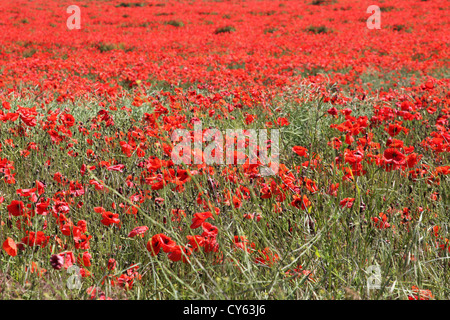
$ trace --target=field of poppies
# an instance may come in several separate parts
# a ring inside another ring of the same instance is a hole
[[[0,299],[221,299],[321,299],[369,299],[419,300],[450,299],[450,124],[450,6],[447,0],[360,0],[77,0],[4,0],[0,2],[0,276]],[[202,161],[208,141],[204,136],[187,157],[201,160],[178,164],[173,161],[174,129],[185,129],[194,138],[194,125],[200,121],[204,130],[267,130],[270,145],[270,132],[280,132],[278,169],[274,175],[261,175],[262,161],[251,163],[247,154],[234,150],[234,159],[245,159],[244,164],[213,164]],[[380,29],[369,28],[367,8],[372,5],[380,7]],[[66,10],[70,5],[78,8],[80,28],[68,27],[75,11]]]

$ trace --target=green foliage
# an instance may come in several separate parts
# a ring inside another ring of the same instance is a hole
[[[182,21],[178,20],[172,20],[168,21],[164,24],[170,25],[176,27],[183,27],[184,25],[184,23]]]
[[[236,31],[235,27],[231,26],[223,26],[225,27],[220,27],[215,30],[214,32],[215,34],[226,33],[230,33]]]

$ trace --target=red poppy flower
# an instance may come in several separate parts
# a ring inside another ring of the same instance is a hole
[[[218,229],[216,226],[209,224],[211,223],[205,222],[202,225],[203,232],[201,235],[205,237],[216,237],[218,233]]]
[[[74,240],[77,241],[81,236],[81,228],[80,228],[77,226],[75,226],[71,223],[67,223],[62,226],[61,231],[65,236],[70,236],[72,235]]]
[[[253,243],[249,243],[249,242],[245,236],[234,236],[234,240],[233,241],[235,246],[240,249],[250,252],[255,248],[255,244],[252,242]]]
[[[106,211],[103,207],[94,207],[94,211],[97,213],[102,213]]]
[[[91,259],[92,257],[90,253],[86,251],[87,252],[84,252],[81,259],[79,259],[79,264],[84,266],[86,267],[90,267],[91,265]]]
[[[260,264],[271,266],[277,261],[279,260],[279,256],[277,254],[273,253],[271,249],[267,247],[262,250],[259,250],[258,252],[260,256],[256,257],[255,259],[255,263]]]
[[[87,232],[87,222],[84,220],[79,220],[77,224],[77,225],[83,233]]]
[[[405,163],[406,156],[399,151],[398,149],[393,148],[389,148],[384,151],[383,158],[386,163],[389,164],[393,165],[393,169],[395,169]]]
[[[68,251],[60,253],[59,252],[58,256],[62,257],[64,262],[63,261],[63,266],[66,270],[67,269],[71,266],[74,265],[75,261],[75,257],[72,251]]]
[[[35,181],[36,183],[36,187],[39,195],[42,195],[45,191],[45,185],[41,182],[37,180]]]
[[[86,250],[90,249],[90,244],[89,240],[93,237],[90,235],[88,236],[84,234],[82,234],[79,239],[75,240],[75,248],[77,249],[81,249]]]
[[[70,114],[65,114],[61,116],[61,122],[67,127],[72,127],[75,123],[75,118]]]
[[[22,201],[14,200],[13,200],[10,205],[7,206],[7,209],[10,214],[14,216],[22,216],[23,214],[24,203]]]
[[[288,126],[290,123],[287,118],[283,117],[281,117],[277,119],[276,123],[281,126]]]
[[[192,252],[192,250],[188,248],[183,247],[179,245],[174,246],[170,248],[172,249],[168,252],[168,258],[172,261],[176,262],[182,260],[184,264],[185,263],[189,262],[189,260],[188,256],[190,256]]]
[[[188,235],[187,237],[189,246],[191,247],[193,251],[197,251],[199,247],[201,247],[204,245],[205,239],[203,236],[198,235],[192,236]]]
[[[2,246],[3,250],[9,255],[14,257],[15,256],[17,255],[17,248],[16,244],[13,239],[12,239],[8,237],[4,242]]]
[[[94,185],[95,189],[98,190],[104,190],[105,188],[106,187],[102,184],[103,182],[101,181],[99,182],[95,180],[91,179],[90,182],[90,184]]]
[[[412,153],[408,155],[405,160],[406,161],[406,165],[408,168],[412,168],[413,167],[417,164],[421,157],[417,154],[416,153]]]
[[[33,246],[38,245],[42,247],[43,248],[48,244],[50,236],[45,236],[44,232],[40,231],[36,232],[29,232],[27,236],[21,239],[21,242],[29,246]]]
[[[114,270],[116,267],[116,260],[112,258],[111,257],[108,261],[108,265],[107,266],[108,270]]]
[[[304,210],[311,206],[311,202],[309,200],[306,195],[301,196],[295,195],[293,196],[294,200],[291,203],[291,205],[297,208]]]
[[[16,193],[19,195],[23,197],[28,197],[32,195],[36,190],[36,188],[31,188],[33,189],[18,189],[17,188]]]
[[[307,157],[307,150],[308,152],[307,148],[306,148],[299,146],[295,146],[292,148],[293,152],[294,152],[298,155],[303,157]]]
[[[48,211],[49,211],[48,208],[50,204],[50,199],[47,199],[45,202],[44,199],[41,199],[36,205],[36,213],[39,215],[47,215]]]
[[[352,207],[354,202],[355,198],[345,198],[340,201],[340,205],[343,209],[345,207],[350,208]]]
[[[433,294],[432,294],[431,290],[425,289],[420,289],[416,286],[412,286],[413,295],[408,296],[408,299],[411,300],[429,300],[434,298]]]
[[[186,214],[184,210],[178,209],[172,209],[172,212],[171,212],[173,216],[172,216],[171,220],[175,222],[175,221],[180,222],[182,218],[182,217],[186,217]]]
[[[233,204],[235,208],[240,208],[242,204],[242,200],[237,197],[238,196],[233,195],[232,200]]]
[[[204,221],[208,218],[212,218],[214,221],[214,218],[211,212],[207,211],[209,212],[203,212],[195,213],[193,218],[192,221],[190,228],[193,229],[200,227]]]
[[[151,240],[148,241],[146,247],[152,256],[157,256],[155,255],[159,254],[161,247],[161,242],[160,238],[155,235],[156,236],[153,236]]]
[[[386,214],[385,214],[381,212],[379,215],[380,218],[376,217],[372,217],[371,219],[374,223],[375,226],[380,229],[385,229],[390,228],[390,224],[387,222],[387,218]]]
[[[116,280],[118,281],[117,285],[120,287],[124,288],[126,290],[131,290],[133,286],[134,278],[135,277],[131,277],[124,274],[123,274]]]
[[[3,108],[7,109],[5,110],[10,110],[11,108],[11,106],[9,102],[5,101],[2,103]]]
[[[160,251],[160,249],[164,249],[162,250],[167,253],[171,250],[171,247],[175,246],[176,242],[174,241],[169,237],[161,233],[162,234],[157,234],[152,237],[151,241],[147,241],[147,249],[151,254],[153,256],[157,255]]]
[[[107,170],[112,171],[116,171],[123,172],[123,170],[125,167],[125,165],[121,164],[117,164],[119,165],[114,165],[107,167]]]
[[[258,213],[247,213],[243,215],[244,218],[250,220],[255,219],[258,223],[261,219],[261,215]]]
[[[108,226],[112,224],[118,224],[120,223],[119,214],[115,214],[111,212],[107,211],[104,211],[102,214],[102,218],[101,223],[105,225],[106,226]]]
[[[331,108],[326,111],[331,115],[336,116],[338,114],[338,110],[334,107]]]
[[[245,120],[245,124],[248,125],[252,123],[257,117],[256,115],[247,114]]]
[[[146,233],[144,232],[147,232],[149,228],[146,226],[138,226],[140,227],[135,227],[128,235],[129,238],[135,237],[137,235],[142,235]]]
[[[397,135],[402,131],[405,129],[405,128],[398,124],[389,124],[388,128],[387,129],[388,134],[392,137],[396,136]]]

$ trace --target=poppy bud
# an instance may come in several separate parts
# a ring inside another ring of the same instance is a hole
[[[50,259],[51,266],[56,270],[60,270],[62,267],[64,262],[64,258],[63,257],[59,255],[53,254]]]

